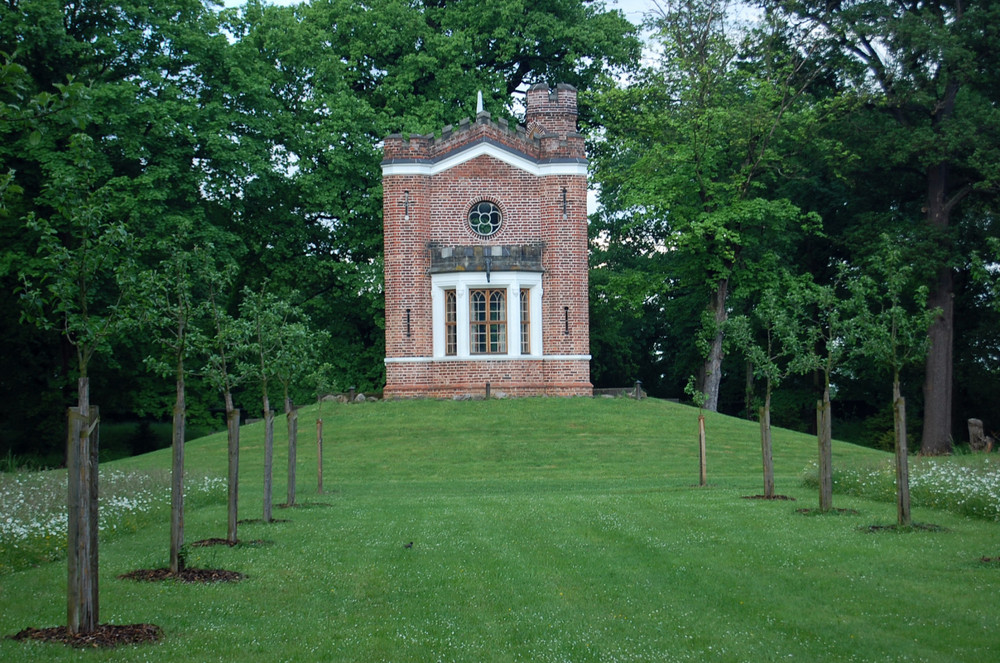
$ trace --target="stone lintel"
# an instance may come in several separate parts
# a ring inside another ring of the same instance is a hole
[[[430,273],[464,272],[477,271],[485,272],[514,271],[543,271],[542,264],[543,243],[520,245],[483,245],[441,246],[433,243],[428,246],[431,259]]]

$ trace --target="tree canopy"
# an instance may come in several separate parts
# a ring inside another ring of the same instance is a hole
[[[937,312],[923,369],[910,365],[905,384],[924,383],[923,393],[909,399],[922,411],[923,451],[933,453],[949,450],[952,439],[961,439],[966,417],[985,416],[1000,387],[988,374],[997,370],[996,308],[998,146],[996,54],[986,46],[998,24],[994,2],[758,2],[756,16],[745,24],[722,0],[673,0],[657,3],[649,24],[655,46],[644,70],[594,92],[595,119],[591,151],[602,208],[593,220],[595,309],[613,301],[628,312],[631,339],[650,339],[639,348],[605,346],[604,321],[598,321],[595,378],[614,373],[602,365],[609,360],[653,372],[654,393],[682,398],[687,377],[698,372],[706,397],[717,389],[719,409],[751,416],[755,410],[742,395],[760,368],[721,351],[726,318],[754,310],[783,269],[807,275],[817,286],[828,287],[875,259],[886,233],[912,275],[903,297],[928,288],[927,310]],[[857,427],[885,427],[890,420],[869,405],[882,378],[868,361],[847,361],[836,373],[838,397]],[[779,423],[811,429],[809,406],[817,396],[818,375],[786,380],[775,397]],[[822,357],[831,338],[809,350]]]
[[[157,0],[153,3],[22,0],[0,3],[0,228],[4,242],[0,267],[5,307],[22,311],[25,278],[37,284],[56,268],[37,256],[46,236],[68,241],[68,207],[98,219],[100,228],[121,227],[139,247],[150,247],[186,228],[185,245],[211,246],[217,269],[233,276],[225,292],[214,291],[221,313],[238,318],[244,292],[259,292],[265,282],[271,296],[292,301],[319,335],[317,357],[332,367],[333,389],[378,390],[383,380],[380,140],[392,132],[429,132],[473,114],[477,91],[482,90],[495,115],[516,118],[516,96],[535,82],[567,82],[583,87],[639,57],[636,29],[618,12],[581,0],[481,3],[463,1],[323,0],[281,7],[253,0],[233,9],[200,0]],[[0,393],[7,405],[5,447],[14,454],[54,452],[61,446],[58,421],[46,430],[44,421],[60,418],[77,370],[57,332],[23,326],[13,314],[2,322],[8,344]],[[148,338],[130,333],[89,366],[93,392],[105,414],[166,414],[173,400],[173,386],[141,367],[152,350]],[[203,380],[187,383],[192,419],[205,421],[221,396]],[[128,252],[140,267],[152,268],[164,258],[162,249]],[[233,393],[239,405],[258,402],[253,388],[245,381]],[[110,282],[95,282],[94,298],[114,302]],[[315,397],[304,383],[291,396],[297,400]]]
[[[202,322],[209,350],[239,321],[248,291],[294,304],[334,390],[377,390],[384,382],[380,141],[390,133],[431,133],[473,114],[478,90],[494,116],[517,120],[528,84],[576,85],[598,208],[590,219],[592,379],[596,386],[621,387],[640,379],[651,394],[682,399],[693,375],[706,407],[754,417],[757,381],[770,370],[726,344],[727,319],[749,319],[772,303],[786,273],[820,293],[850,288],[844,276],[868,270],[887,236],[908,276],[898,294],[912,316],[924,287],[933,319],[925,361],[900,366],[902,388],[924,384],[907,398],[927,453],[947,451],[972,416],[997,431],[990,404],[1000,398],[1000,307],[999,300],[1000,84],[996,76],[999,5],[979,0],[842,0],[759,0],[751,13],[725,0],[656,0],[641,33],[610,5],[586,0],[368,0],[315,0],[283,7],[253,0],[235,8],[197,0],[109,3],[15,0],[0,3],[0,274],[6,351],[0,358],[0,397],[5,401],[3,451],[61,458],[61,413],[72,401],[80,366],[72,339],[51,324],[22,324],[52,302],[56,266],[90,241],[108,243],[141,274],[189,247],[209,247],[205,269],[219,276],[200,295],[221,325]],[[174,399],[172,384],[142,366],[156,348],[150,334],[99,336],[102,349],[86,367],[103,416],[166,416]],[[839,433],[875,444],[892,425],[881,395],[886,375],[869,361],[847,358],[833,372]],[[816,368],[787,372],[772,394],[775,424],[810,429],[826,377]],[[217,421],[223,396],[209,371],[195,371],[187,386],[191,422]],[[86,281],[93,325],[118,303],[127,269]],[[233,374],[229,385],[236,407],[256,410],[261,388]],[[843,338],[814,338],[797,358],[827,356]],[[743,347],[766,347],[767,323],[741,330]],[[314,398],[310,384],[289,385],[295,402]],[[218,365],[218,355],[189,361],[191,368]]]

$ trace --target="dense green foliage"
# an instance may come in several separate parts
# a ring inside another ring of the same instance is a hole
[[[217,279],[191,287],[192,313],[212,294],[221,312],[238,319],[245,293],[263,291],[292,307],[322,335],[311,335],[310,363],[327,365],[329,389],[376,391],[383,381],[380,140],[391,132],[431,132],[473,113],[477,90],[483,91],[495,115],[513,118],[515,94],[533,82],[567,82],[581,87],[638,57],[635,29],[617,12],[577,0],[496,3],[320,0],[281,8],[253,0],[236,9],[198,0],[159,0],[155,3],[18,0],[0,3],[0,275],[5,347],[0,364],[2,451],[59,458],[64,414],[82,364],[72,359],[79,329],[65,329],[58,315],[68,302],[86,312],[79,320],[101,331],[86,348],[92,395],[107,419],[121,416],[161,418],[173,403],[173,382],[145,368],[148,357],[161,362],[163,352],[146,329],[166,312],[147,289],[121,296],[121,284],[149,283],[151,271],[163,276],[179,254],[199,248],[207,257],[197,269]],[[222,407],[221,392],[201,376],[200,366],[217,367],[218,343],[201,342],[186,349],[188,407],[193,421],[205,422]],[[237,407],[258,410],[260,382],[232,374]],[[68,258],[79,254],[98,262],[105,272],[83,281],[68,269]],[[87,295],[55,301],[48,286],[57,275]],[[315,392],[300,380],[289,384],[296,402],[315,399]],[[117,331],[99,326],[115,312],[135,324]],[[187,326],[209,337],[218,331],[210,321],[191,319]],[[250,363],[230,356],[230,371]],[[41,330],[23,324],[31,318],[45,321]],[[117,252],[90,250],[100,242]]]
[[[988,430],[1000,429],[991,405],[1000,394],[1000,340],[996,290],[1000,143],[994,49],[986,47],[1000,23],[995,2],[762,2],[752,20],[725,0],[665,0],[649,18],[655,56],[630,79],[593,92],[595,126],[591,150],[603,210],[592,222],[595,240],[592,283],[595,324],[595,379],[614,375],[616,364],[633,368],[653,393],[680,398],[691,375],[697,376],[709,405],[715,398],[721,411],[751,415],[764,389],[753,384],[762,371],[734,344],[724,358],[727,318],[751,315],[790,276],[793,283],[806,279],[844,300],[866,282],[885,283],[885,241],[908,277],[893,287],[908,306],[894,309],[923,324],[925,311],[934,311],[928,344],[915,343],[900,376],[925,453],[938,453],[965,439],[966,418],[984,418]],[[888,393],[893,373],[884,361],[870,361],[878,332],[868,326],[869,338],[847,339],[848,327],[799,351],[817,356],[847,350],[831,376],[836,418],[853,420],[852,437],[871,443],[886,430]],[[814,426],[813,406],[826,382],[821,375],[788,371],[801,358],[792,354],[770,372],[792,373],[773,396],[776,421],[805,430]],[[766,346],[765,327],[749,345]],[[783,313],[808,318],[814,314],[801,308]]]
[[[774,430],[777,491],[797,502],[743,499],[760,491],[757,425],[709,412],[709,487],[697,487],[697,409],[656,400],[525,399],[482,402],[404,402],[311,406],[299,412],[303,423],[321,415],[326,425],[326,495],[315,495],[315,445],[301,445],[300,508],[278,511],[279,523],[242,525],[243,546],[191,547],[190,566],[235,570],[248,576],[236,584],[141,583],[116,578],[135,569],[165,566],[166,519],[113,533],[102,547],[102,613],[109,624],[154,623],[164,628],[164,640],[156,645],[79,653],[60,645],[0,640],[0,659],[22,661],[205,661],[274,658],[290,661],[699,661],[738,662],[771,660],[981,662],[997,660],[999,620],[992,601],[1000,587],[997,565],[979,560],[997,555],[995,478],[990,511],[971,518],[940,509],[915,508],[914,519],[949,531],[869,532],[867,527],[894,523],[892,502],[837,494],[836,506],[853,512],[825,515],[797,513],[816,506],[815,490],[801,483],[816,453],[812,436]],[[0,636],[61,623],[65,565],[54,561],[0,577],[6,599],[0,602]],[[254,514],[261,501],[263,423],[243,427],[241,499]],[[189,542],[221,535],[225,529],[225,497],[219,489],[193,503],[185,518]],[[221,478],[227,465],[224,433],[189,443],[189,464]],[[833,454],[839,470],[881,463],[888,455],[837,441]],[[132,476],[169,467],[168,451],[109,463],[105,470]]]
[[[967,417],[983,418],[987,432],[1000,430],[992,405],[1000,398],[1000,302],[998,287],[1000,148],[996,41],[999,10],[993,2],[760,0],[754,14],[724,0],[665,0],[649,7],[646,56],[642,58],[636,28],[604,3],[569,0],[476,2],[472,0],[317,0],[279,7],[255,0],[235,9],[200,0],[116,3],[13,0],[0,4],[0,300],[5,351],[0,356],[0,451],[60,463],[64,408],[73,402],[81,324],[95,331],[86,369],[103,416],[160,419],[171,409],[174,387],[154,369],[164,355],[149,327],[164,312],[140,286],[188,251],[204,251],[198,270],[217,276],[192,288],[194,346],[186,349],[188,407],[193,423],[221,422],[220,353],[226,346],[235,406],[256,412],[262,382],[239,374],[246,339],[210,339],[237,330],[246,292],[284,300],[308,326],[308,354],[287,386],[298,404],[315,398],[315,389],[377,391],[384,380],[380,159],[379,141],[389,133],[432,132],[471,114],[480,89],[493,116],[516,120],[525,84],[566,82],[578,86],[599,210],[591,219],[591,303],[592,379],[597,387],[622,387],[639,378],[652,394],[682,399],[693,377],[709,408],[752,417],[764,395],[763,375],[783,375],[770,400],[775,423],[807,430],[815,425],[814,407],[829,376],[839,435],[883,446],[892,422],[886,399],[893,371],[858,352],[847,352],[828,375],[803,360],[874,346],[878,333],[857,342],[818,337],[764,370],[738,348],[765,347],[766,325],[751,326],[741,344],[727,341],[729,319],[748,320],[785,282],[814,284],[814,294],[845,299],[863,283],[885,281],[876,268],[887,237],[908,277],[898,285],[907,316],[923,321],[918,295],[926,291],[931,343],[917,345],[898,375],[925,452],[964,440]],[[83,283],[59,263],[96,254],[105,272]],[[817,321],[816,306],[782,312],[793,326]],[[70,330],[56,323],[67,302],[87,312]],[[228,326],[224,330],[202,316],[209,294]],[[56,300],[67,284],[83,286],[84,301]],[[100,327],[119,313],[127,325]]]

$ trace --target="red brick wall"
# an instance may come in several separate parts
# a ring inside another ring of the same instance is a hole
[[[587,262],[586,175],[535,175],[485,153],[433,175],[388,174],[383,177],[384,198],[387,397],[476,395],[484,393],[488,381],[493,391],[513,395],[590,395],[589,362],[585,359],[442,360],[398,363],[392,359],[433,357],[430,262],[428,246],[519,245],[543,242],[543,354],[584,356],[589,353]],[[527,93],[526,128],[511,129],[503,123],[492,123],[488,114],[443,130],[441,137],[392,135],[384,141],[384,164],[432,164],[485,144],[499,145],[537,165],[557,161],[584,161],[583,137],[576,133],[576,91],[568,85],[550,91],[546,86],[533,86]],[[465,219],[472,204],[486,198],[499,205],[505,219],[499,232],[486,239],[472,232]],[[562,189],[566,190],[565,219]],[[410,311],[408,336],[406,309]]]
[[[491,395],[522,396],[589,396],[593,392],[589,383],[589,364],[586,360],[568,361],[534,360],[463,361],[442,361],[430,363],[387,364],[387,387],[392,384],[393,390],[385,392],[387,397],[452,397],[458,395],[480,396],[485,394],[486,384],[490,383]]]

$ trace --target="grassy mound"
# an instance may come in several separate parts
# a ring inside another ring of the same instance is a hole
[[[250,522],[240,528],[240,540],[268,540],[271,545],[191,547],[187,562],[191,567],[232,569],[246,576],[240,583],[135,583],[115,576],[165,564],[169,539],[167,518],[116,535],[101,547],[101,621],[158,624],[165,634],[157,644],[88,654],[93,660],[472,661],[1000,661],[1000,615],[993,609],[1000,585],[999,566],[980,561],[1000,554],[996,523],[918,506],[913,519],[941,526],[897,536],[871,535],[865,528],[894,522],[895,505],[854,495],[836,495],[837,515],[799,515],[819,499],[799,479],[816,457],[815,438],[775,430],[776,489],[796,501],[741,499],[761,491],[758,427],[750,423],[708,414],[708,487],[698,487],[697,410],[660,401],[532,399],[482,402],[367,403],[306,408],[299,413],[298,499],[310,508],[286,509],[279,523]],[[62,623],[65,613],[65,565],[45,563],[0,577],[0,635]],[[240,472],[241,519],[257,518],[261,511],[263,424],[244,427]],[[187,467],[191,473],[225,476],[225,435],[215,435],[187,444]],[[226,516],[223,498],[189,509],[185,534],[190,542],[224,535]],[[0,660],[41,661],[79,660],[79,653],[58,645],[0,639]],[[879,463],[885,454],[835,442],[834,467]],[[116,472],[151,472],[169,467],[168,450],[113,463]],[[275,502],[284,501],[285,436],[282,420],[276,424]],[[325,495],[316,495],[315,418],[324,419]]]

